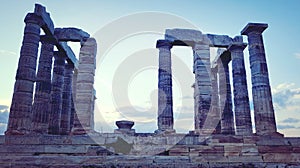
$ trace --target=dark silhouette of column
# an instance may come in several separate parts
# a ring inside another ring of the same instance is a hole
[[[246,43],[243,43],[242,36],[237,36],[233,39],[238,39],[240,40],[235,40],[232,45],[229,46],[228,49],[231,52],[232,64],[233,86],[234,90],[233,89],[234,97],[234,105],[236,129],[236,134],[239,135],[250,135],[254,132],[252,132],[252,127],[250,109],[248,93],[246,74],[245,66],[244,61],[244,56],[243,51],[247,45]]]
[[[215,129],[215,125],[214,128],[211,127],[209,118],[207,119],[209,115],[211,102],[211,97],[212,85],[210,75],[211,71],[210,56],[210,50],[209,43],[208,39],[201,42],[203,43],[196,43],[192,46],[193,50],[194,62],[195,84],[195,89],[196,93],[194,94],[195,100],[196,105],[194,106],[198,109],[195,109],[195,118],[198,120],[195,120],[195,131],[200,133],[201,134],[211,134]]]
[[[252,85],[252,89],[254,110],[255,120],[256,133],[259,135],[269,135],[277,132],[273,105],[270,85],[269,80],[268,69],[266,59],[264,46],[263,41],[262,33],[268,26],[267,24],[255,23],[249,23],[241,32],[242,35],[248,35],[248,46],[250,58],[250,62]]]
[[[9,119],[7,128],[6,135],[17,134],[26,134],[30,132],[33,95],[34,84],[36,77],[35,78],[36,70],[37,56],[40,38],[40,33],[41,23],[40,19],[33,14],[29,13],[25,18],[26,27],[25,25],[23,40],[20,55],[18,67],[15,80],[16,79],[15,83],[13,96],[11,105],[10,110]]]
[[[51,108],[49,116],[49,126],[48,133],[51,134],[59,134],[60,132],[60,126],[62,107],[62,93],[64,82],[64,81],[65,62],[66,58],[65,53],[59,51],[55,51],[57,52],[54,52],[54,56],[55,60],[54,59],[53,75],[52,80],[51,99]]]
[[[232,102],[231,87],[229,73],[229,69],[228,64],[231,60],[231,56],[229,51],[225,51],[220,57],[218,61],[217,60],[218,65],[219,83],[219,88],[220,100],[219,105],[220,103],[221,117],[221,133],[224,134],[233,134],[235,133],[234,128],[234,123],[232,107]]]
[[[65,65],[64,77],[64,81],[62,93],[62,109],[61,113],[60,130],[60,134],[65,135],[69,134],[70,132],[70,126],[72,107],[72,81],[74,66],[72,62],[66,62]]]
[[[52,67],[53,49],[54,47],[53,42],[54,40],[49,36],[42,36],[41,39],[42,46],[41,47],[41,52],[40,56],[39,61],[37,76],[35,92],[35,96],[32,111],[32,131],[37,133],[48,134],[49,114],[51,107],[50,98],[51,100],[51,75]]]
[[[171,132],[176,132],[173,128],[174,119],[173,118],[173,110],[172,89],[172,80],[171,59],[171,53],[170,49],[172,48],[172,44],[169,41],[165,40],[158,40],[156,46],[159,50],[159,62],[158,83],[158,130],[155,132],[166,132],[164,133]]]

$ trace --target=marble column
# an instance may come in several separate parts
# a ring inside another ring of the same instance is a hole
[[[81,45],[79,56],[79,65],[77,71],[75,89],[73,92],[73,94],[75,90],[74,100],[75,106],[74,127],[71,134],[85,134],[94,131],[94,115],[95,93],[93,85],[94,85],[94,78],[96,66],[96,62],[97,44],[95,38],[89,38],[85,41]]]
[[[218,61],[217,60],[218,65],[219,83],[219,89],[220,99],[219,103],[221,112],[221,133],[224,134],[233,134],[235,133],[234,128],[234,122],[232,106],[232,102],[231,87],[229,73],[229,68],[228,64],[231,60],[231,56],[229,51],[225,51],[220,57]]]
[[[241,32],[242,35],[248,35],[248,46],[250,58],[251,77],[252,83],[252,90],[254,110],[255,120],[256,133],[259,135],[269,135],[277,132],[273,105],[270,85],[269,81],[269,77],[263,41],[262,33],[268,26],[267,24],[255,23],[249,23]]]
[[[211,127],[210,123],[211,121],[207,117],[209,113],[211,104],[211,96],[212,92],[211,73],[210,52],[209,41],[207,40],[208,41],[204,41],[201,43],[196,43],[192,46],[193,52],[194,62],[195,84],[195,102],[197,105],[197,109],[195,109],[195,118],[198,119],[195,124],[195,131],[198,132],[200,131],[200,134],[210,134],[216,129]]]
[[[70,126],[72,107],[72,79],[73,75],[74,65],[72,62],[68,61],[65,63],[64,80],[64,81],[62,93],[62,109],[61,113],[60,130],[60,134],[65,135],[69,134],[70,132]]]
[[[242,36],[237,36],[233,39],[239,39],[241,40],[236,40],[233,44],[228,47],[228,50],[231,52],[232,64],[233,86],[234,90],[233,89],[234,97],[235,116],[236,130],[236,135],[250,135],[253,133],[252,130],[252,125],[251,118],[249,101],[247,83],[246,74],[243,51],[247,45],[246,43],[243,43]]]
[[[51,96],[51,73],[52,69],[53,47],[54,49],[53,41],[54,41],[52,37],[48,36],[41,36],[41,42],[42,44],[41,49],[41,53],[39,58],[39,62],[36,83],[35,92],[35,96],[33,105],[32,110],[32,131],[36,133],[48,134],[49,113],[51,108],[50,100]]]
[[[157,120],[158,128],[157,133],[164,132],[166,133],[171,132],[176,132],[173,128],[174,121],[173,114],[173,108],[172,87],[172,80],[171,59],[171,51],[172,46],[171,42],[166,40],[158,40],[156,46],[159,50],[159,62],[158,83],[158,122]]]
[[[212,94],[211,105],[212,105],[210,114],[211,112],[212,123],[211,121],[212,127],[215,127],[215,130],[212,132],[215,134],[220,134],[221,132],[221,118],[220,114],[219,99],[219,94],[218,77],[218,70],[217,66],[213,68],[211,68],[211,72],[212,90]]]
[[[60,134],[60,126],[62,107],[62,93],[64,82],[64,81],[65,62],[66,58],[65,53],[59,51],[55,51],[57,52],[54,52],[54,59],[55,57],[54,63],[52,80],[51,99],[51,108],[49,116],[49,124],[48,133],[51,134],[56,134],[56,135]]]
[[[7,127],[6,135],[22,134],[26,134],[30,132],[31,120],[31,116],[33,96],[34,83],[36,79],[36,67],[38,50],[40,38],[40,31],[41,25],[40,19],[36,17],[32,14],[27,14],[24,20],[26,24],[24,31],[23,41],[20,53],[19,62],[17,71],[15,79],[16,79],[14,87],[14,91],[11,105],[10,110],[9,119]]]

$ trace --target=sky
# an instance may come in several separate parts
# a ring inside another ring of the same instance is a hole
[[[97,65],[95,80],[95,87],[97,94],[95,113],[95,129],[100,132],[111,132],[116,128],[114,121],[122,119],[135,121],[136,132],[152,132],[156,129],[157,107],[157,85],[158,51],[155,47],[156,41],[164,38],[164,29],[181,28],[195,29],[205,33],[234,36],[238,35],[248,22],[268,23],[269,27],[263,34],[276,119],[278,131],[286,136],[300,136],[300,79],[297,74],[300,70],[300,49],[299,45],[300,33],[300,23],[296,21],[300,16],[300,2],[296,0],[282,1],[284,0],[262,1],[257,0],[249,1],[208,1],[192,0],[188,1],[170,0],[161,1],[157,0],[147,1],[143,0],[121,1],[123,0],[109,1],[90,0],[86,1],[81,0],[75,1],[68,0],[38,1],[20,1],[12,0],[1,3],[0,10],[0,19],[1,23],[0,40],[0,79],[0,134],[6,129],[7,118],[12,96],[24,27],[24,18],[26,13],[34,11],[34,3],[39,3],[45,6],[51,17],[56,27],[74,27],[83,29],[96,39],[98,44]],[[194,77],[192,73],[192,50],[188,47],[172,47],[173,93],[175,126],[176,132],[186,132],[193,129],[193,91],[191,87],[194,81]],[[247,47],[244,51],[250,100],[252,104],[250,71],[248,51]],[[79,43],[69,43],[77,56],[79,52]],[[215,49],[211,49],[211,60],[215,55]],[[245,43],[248,38],[244,37]]]

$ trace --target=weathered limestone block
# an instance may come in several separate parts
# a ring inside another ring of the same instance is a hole
[[[231,38],[227,35],[221,35],[207,34],[207,36],[210,41],[210,45],[214,47],[227,47],[232,44],[232,40],[233,42],[232,38]]]
[[[75,112],[74,125],[72,132],[72,134],[85,134],[94,131],[94,105],[96,97],[94,87],[93,88],[96,64],[96,60],[97,46],[96,42],[94,38],[88,38],[86,41],[81,43],[81,47],[79,55],[79,64],[77,72],[76,83],[76,93],[74,97]]]
[[[263,160],[262,156],[229,156],[228,158],[228,162],[237,162],[248,163],[252,163],[263,162]]]
[[[268,70],[265,53],[263,41],[262,33],[268,26],[267,24],[253,23],[249,23],[241,32],[242,35],[247,35],[248,37],[250,61],[252,88],[253,99],[256,133],[259,135],[268,135],[276,133],[277,130],[275,120],[274,110],[273,105],[270,85],[269,80]]]
[[[81,42],[86,40],[91,36],[88,33],[80,29],[76,28],[55,28],[54,32],[55,36],[60,40],[58,41],[68,41]]]
[[[239,135],[251,135],[252,133],[252,125],[250,111],[250,107],[248,93],[246,75],[246,73],[244,61],[244,56],[243,51],[246,46],[246,43],[243,43],[242,38],[241,36],[236,36],[235,39],[241,39],[240,43],[236,40],[233,44],[228,47],[228,49],[231,53],[232,63],[232,68],[234,95],[234,105],[236,129],[236,134]]]
[[[292,149],[292,147],[290,146],[285,145],[283,146],[275,145],[277,146],[268,145],[270,146],[258,146],[258,149],[259,153],[263,154],[266,153],[291,153]]]
[[[170,49],[172,48],[172,43],[171,45],[170,41],[164,40],[158,40],[156,46],[159,50],[159,59],[158,80],[158,122],[157,120],[158,125],[158,129],[155,133],[174,133],[175,131],[173,128],[174,119],[173,118],[173,107],[172,86],[172,80],[171,59],[171,53]]]
[[[235,146],[229,145],[225,145],[224,148],[224,156],[237,156],[241,155],[242,147],[243,146]]]
[[[300,161],[300,154],[296,153],[298,154],[286,153],[267,153],[262,155],[263,156],[263,160],[264,162],[281,163],[299,163]]]
[[[244,145],[243,147],[242,145],[242,149],[241,152],[242,156],[257,156],[259,155],[258,148],[257,146],[253,145]]]
[[[12,102],[10,108],[9,120],[7,127],[6,135],[17,134],[25,134],[30,131],[31,121],[31,115],[33,96],[33,88],[35,80],[36,66],[38,49],[39,45],[40,35],[41,22],[39,18],[35,17],[31,14],[28,14],[25,18],[26,27],[25,25],[23,40],[20,55],[18,67],[16,75],[16,80],[15,85]],[[23,85],[25,87],[19,87]]]
[[[48,133],[49,119],[49,113],[51,109],[51,75],[52,67],[53,49],[54,47],[53,42],[54,40],[49,36],[42,36],[41,39],[42,44],[41,49],[41,55],[40,55],[36,82],[35,95],[32,111],[32,131],[36,133],[46,134]]]
[[[203,35],[201,31],[197,30],[189,29],[166,29],[165,34],[165,39],[175,44],[176,45],[191,45],[195,43],[199,43],[203,41],[203,40],[207,40],[205,35]]]

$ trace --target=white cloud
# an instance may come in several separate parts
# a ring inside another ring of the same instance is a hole
[[[0,48],[0,55],[18,55],[14,52],[6,50],[1,50]]]
[[[295,136],[299,137],[300,135],[300,115],[299,117],[300,109],[300,87],[296,86],[296,84],[294,83],[283,83],[273,87],[272,91],[273,95],[273,106],[274,104],[275,113],[277,121],[277,126],[280,132],[286,135],[287,136]],[[295,130],[299,130],[297,134],[295,134]],[[291,129],[293,132],[293,134],[291,134]]]
[[[300,53],[296,53],[294,54],[297,59],[300,59]]]

